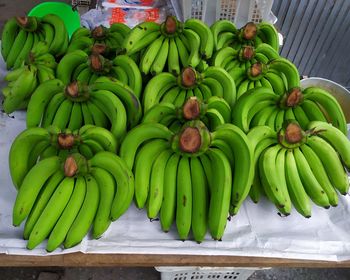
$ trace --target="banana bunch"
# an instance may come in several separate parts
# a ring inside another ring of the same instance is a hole
[[[65,54],[58,64],[57,69],[57,78],[61,80],[64,84],[68,84],[74,81],[80,81],[88,84],[93,82],[100,76],[108,75],[112,66],[112,62],[101,55],[97,53],[93,53],[89,55],[85,52],[81,50],[76,50],[69,53]]]
[[[172,103],[177,107],[182,106],[187,99],[192,96],[196,96],[200,100],[206,101],[212,96],[216,96],[224,98],[227,103],[232,107],[236,101],[236,93],[234,80],[225,70],[219,67],[211,66],[201,73],[190,67],[184,67],[179,75],[175,76],[170,73],[165,72],[157,75],[150,80],[144,88],[143,97],[143,108],[145,113],[155,105],[162,102]]]
[[[114,58],[118,52],[122,49],[123,42],[130,32],[130,28],[126,25],[122,23],[114,23],[108,28],[102,26],[98,26],[91,30],[87,28],[83,27],[78,28],[72,35],[67,51],[67,53],[77,50],[82,50],[86,52],[91,51],[91,47],[95,44],[100,44],[105,45],[107,49],[109,49],[110,58]]]
[[[222,238],[231,207],[232,214],[236,214],[244,200],[247,196],[253,179],[253,153],[247,137],[239,128],[231,124],[220,125],[212,134],[201,120],[193,120],[185,123],[179,131],[175,133],[160,123],[143,123],[129,131],[121,145],[120,156],[133,171],[135,176],[135,203],[138,208],[147,208],[147,216],[152,220],[159,217],[162,230],[167,232],[175,221],[180,240],[186,240],[192,230],[194,240],[198,242],[203,241],[208,229],[212,237],[217,241]],[[240,164],[233,164],[239,160]]]
[[[127,129],[136,125],[141,117],[141,105],[131,89],[117,80],[101,77],[89,86],[80,82],[73,82],[66,86],[58,79],[51,80],[43,83],[35,90],[29,102],[27,110],[26,122],[28,128],[40,126],[44,128],[53,125],[61,129],[68,128],[72,130],[78,129],[83,125],[90,124],[105,128],[111,131],[119,142],[125,136]]]
[[[24,178],[32,167],[36,164],[38,160],[42,160],[46,158],[58,155],[61,157],[65,157],[74,152],[78,152],[88,159],[92,158],[97,152],[106,151],[116,153],[118,147],[118,143],[112,133],[104,128],[91,125],[86,125],[75,131],[68,129],[63,130],[54,126],[50,126],[46,128],[35,127],[29,128],[23,131],[16,137],[11,146],[9,154],[9,166],[11,178],[16,189],[20,187]]]
[[[269,128],[262,126],[254,128],[247,134],[256,153],[255,157],[256,171],[253,186],[251,190],[251,195],[257,202],[262,191],[283,215],[290,215],[292,206],[301,214],[307,218],[311,216],[311,201],[317,205],[327,209],[331,206],[338,206],[338,192],[346,196],[349,189],[349,180],[345,168],[350,169],[350,143],[347,137],[339,130],[330,124],[320,121],[310,122],[306,131],[302,130],[298,123],[290,120],[274,137]]]
[[[33,166],[24,177],[18,192],[13,209],[13,225],[18,226],[26,219],[23,236],[28,241],[27,248],[32,249],[48,238],[46,250],[51,252],[63,244],[66,249],[79,244],[92,226],[92,238],[99,238],[108,228],[111,222],[119,218],[127,209],[132,201],[134,190],[134,179],[133,175],[124,162],[115,154],[107,151],[95,154],[89,161],[79,153],[70,154],[65,158],[54,156],[43,159]]]
[[[300,86],[300,78],[299,73],[297,69],[293,63],[286,59],[282,57],[275,59],[266,64],[259,62],[252,64],[250,68],[246,70],[237,70],[231,71],[231,75],[235,80],[236,87],[237,91],[237,100],[247,91],[254,88],[261,87],[266,87],[272,89],[276,94],[281,95],[285,94],[288,90]]]
[[[154,106],[143,116],[142,123],[159,123],[167,127],[172,131],[175,132],[179,131],[185,122],[198,119],[202,121],[208,127],[209,131],[213,131],[219,126],[225,123],[230,123],[231,119],[231,109],[228,103],[223,98],[216,96],[212,96],[206,101],[200,100],[195,95],[187,99],[181,107],[177,107],[171,103],[161,103]]]
[[[40,32],[38,18],[34,17],[13,17],[8,20],[5,24],[1,39],[2,42],[1,47],[1,53],[6,63],[7,69],[16,69],[20,67],[23,63],[25,59],[30,51],[39,41],[44,39],[44,35]]]
[[[280,57],[277,51],[273,49],[270,45],[266,44],[261,44],[256,47],[245,45],[238,49],[235,49],[231,47],[226,47],[221,49],[214,54],[212,61],[212,65],[224,68],[235,80],[239,80],[241,76],[246,74],[246,73],[255,63],[259,62],[263,64],[267,64],[271,61],[279,58]]]
[[[129,56],[123,55],[118,55],[112,60],[107,59],[101,53],[94,52],[89,55],[81,50],[75,50],[65,55],[60,61],[57,67],[57,78],[61,80],[65,84],[75,81],[80,81],[84,83],[90,84],[96,81],[100,77],[105,76],[114,77],[133,89],[138,97],[140,96],[142,89],[142,79],[140,71],[137,65]]]
[[[1,39],[2,43],[1,49],[1,53],[6,63],[8,69],[16,69],[22,66],[22,65],[32,48],[35,47],[38,42],[44,41],[48,44],[50,53],[56,56],[62,56],[66,51],[69,40],[67,31],[63,22],[57,15],[49,14],[41,18],[35,17],[15,17],[8,20],[5,24]]]
[[[8,82],[7,86],[1,90],[4,98],[3,107],[4,111],[8,114],[14,112],[15,110],[26,109],[32,94],[38,85],[44,82],[55,78],[55,72],[57,64],[53,55],[49,53],[49,48],[47,42],[41,41],[35,45],[26,58],[24,65],[18,68],[8,72],[4,79]]]
[[[208,59],[212,56],[214,43],[212,34],[208,26],[202,21],[195,19],[189,19],[184,23],[179,22],[174,16],[168,16],[162,24],[158,24],[153,22],[144,22],[134,27],[124,41],[123,47],[128,55],[133,55],[140,52],[140,61],[139,65],[142,73],[146,74],[150,73],[154,76],[168,69],[168,72],[178,75],[182,67],[190,66],[195,67],[200,63],[201,59]]]
[[[279,44],[278,33],[274,26],[267,22],[263,22],[256,24],[253,22],[248,22],[246,25],[239,29],[229,20],[217,20],[210,28],[213,34],[214,40],[214,50],[217,51],[223,48],[227,47],[231,47],[238,50],[244,45],[249,45],[257,47],[261,44],[265,43],[270,45],[274,50],[279,51]]]
[[[236,125],[247,133],[250,128],[261,125],[266,125],[277,131],[283,126],[284,121],[289,120],[297,120],[302,128],[306,129],[310,121],[323,121],[331,123],[347,136],[347,126],[344,114],[338,102],[330,93],[323,89],[315,87],[311,87],[301,91],[299,87],[292,88],[287,92],[281,96],[273,92],[271,88],[263,87],[252,89],[247,91],[244,95],[240,97],[232,110],[232,123]]]

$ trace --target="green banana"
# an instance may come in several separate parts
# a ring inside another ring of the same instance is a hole
[[[311,205],[309,197],[305,191],[299,175],[295,159],[293,154],[293,150],[287,150],[286,154],[285,171],[288,190],[293,205],[298,212],[302,215],[307,218],[311,218]]]
[[[100,198],[99,191],[99,187],[96,180],[91,175],[85,176],[86,186],[86,194],[83,202],[80,209],[71,226],[68,232],[64,241],[64,248],[70,248],[80,243],[83,238],[87,233],[89,229],[92,224],[97,211]]]
[[[58,157],[51,157],[40,161],[28,172],[24,178],[22,183],[19,189],[13,209],[13,226],[19,226],[22,222],[29,214],[40,191],[48,178],[53,174],[60,168],[61,164],[61,159]]]
[[[173,152],[171,149],[166,149],[161,151],[155,159],[151,168],[148,196],[147,213],[148,218],[153,219],[157,217],[160,210],[162,206],[164,187],[165,170],[167,163]]]
[[[74,178],[67,177],[61,181],[54,192],[44,209],[34,226],[29,236],[29,239],[27,245],[27,249],[33,249],[39,244],[46,238],[47,238],[57,222],[69,201],[74,189]]]
[[[315,87],[310,87],[303,90],[304,99],[311,100],[322,106],[326,112],[326,117],[334,126],[338,128],[347,136],[347,123],[343,112],[337,100],[330,93],[323,89]]]
[[[181,157],[179,161],[177,173],[176,184],[176,188],[177,192],[176,197],[177,197],[176,202],[176,225],[178,233],[180,240],[186,240],[190,231],[191,227],[192,219],[192,187],[189,157]]]
[[[320,159],[327,173],[332,184],[341,194],[346,195],[349,189],[349,180],[346,172],[337,153],[331,145],[320,137],[316,136],[308,137],[306,144],[312,148],[316,153]]]
[[[193,195],[192,196],[192,217],[191,222],[192,232],[195,240],[199,243],[203,241],[207,230],[208,206],[209,202],[208,185],[205,172],[201,162],[198,157],[190,157],[191,182]]]
[[[214,240],[221,240],[227,223],[227,219],[229,215],[229,209],[231,196],[232,180],[232,175],[231,171],[230,164],[226,156],[220,150],[211,148],[209,151],[209,156],[212,163],[212,168],[211,168],[213,176],[215,176],[215,184],[213,180],[208,184],[212,184],[211,188],[210,197],[208,217],[208,227],[211,235]]]
[[[172,225],[175,218],[176,212],[176,205],[177,181],[178,165],[180,158],[179,154],[173,153],[169,159],[166,165],[164,172],[164,182],[163,199],[159,215],[161,227],[164,232],[168,232]],[[136,181],[136,175],[135,178]]]
[[[82,205],[83,204],[86,192],[86,185],[84,177],[80,176],[75,179],[74,189],[70,198],[62,214],[57,221],[50,234],[48,240],[46,248],[47,252],[52,252],[62,244]]]
[[[115,182],[116,180],[117,190],[112,203],[110,216],[113,221],[119,218],[127,210],[131,203],[133,198],[134,192],[134,177],[131,171],[128,167],[125,161],[117,155],[110,152],[105,151],[95,154],[89,161],[91,167],[98,167],[104,169],[113,175]]]
[[[157,140],[152,140],[144,144],[139,150],[136,156],[134,168],[135,184],[135,203],[138,208],[143,208],[149,196],[150,180],[151,175],[152,167],[156,159],[162,151],[167,149],[167,142],[162,139],[155,139]]]
[[[57,187],[64,178],[65,176],[63,171],[62,170],[58,170],[45,182],[45,186],[43,188],[40,192],[30,213],[26,221],[23,232],[23,237],[26,241],[28,239],[33,228],[41,214],[45,208],[50,198]]]
[[[115,193],[116,185],[114,178],[110,173],[105,170],[101,168],[94,167],[91,171],[92,176],[96,179],[100,192],[100,196],[99,205],[94,219],[92,233],[94,238],[96,239],[102,236],[102,235],[108,228],[111,222],[110,215],[110,211]]]

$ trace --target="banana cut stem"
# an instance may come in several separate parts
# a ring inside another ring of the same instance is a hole
[[[165,21],[165,29],[166,33],[170,34],[174,34],[176,32],[177,28],[177,22],[176,18],[172,16],[168,16]]]
[[[191,67],[187,67],[185,68],[184,68],[181,74],[181,84],[185,87],[191,87],[195,85],[197,80],[196,77],[196,71]]]
[[[303,94],[300,88],[292,88],[289,92],[286,101],[286,106],[290,107],[294,107],[298,105],[299,105],[303,98]]]
[[[200,148],[202,143],[201,138],[201,136],[198,128],[194,127],[186,127],[182,132],[179,140],[180,148],[183,152],[194,153],[198,152]]]
[[[255,23],[253,22],[249,22],[243,27],[242,28],[242,35],[243,39],[248,40],[252,40],[256,37],[257,33],[257,27]]]
[[[57,138],[57,142],[60,149],[70,149],[74,146],[75,142],[75,138],[73,134],[69,133],[70,134],[64,133],[60,133]]]
[[[200,104],[198,99],[196,98],[198,97],[190,97],[185,103],[183,106],[183,116],[185,120],[193,120],[199,118],[201,112],[200,111]]]

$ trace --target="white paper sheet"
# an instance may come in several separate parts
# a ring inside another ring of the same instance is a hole
[[[87,253],[176,254],[211,255],[246,256],[292,258],[315,260],[341,261],[350,259],[350,196],[341,196],[338,207],[327,210],[314,206],[312,210],[312,215],[311,219],[306,219],[294,211],[287,217],[281,217],[277,215],[277,211],[271,203],[264,199],[256,205],[247,199],[238,215],[228,222],[223,241],[213,241],[208,234],[205,241],[200,244],[192,241],[181,242],[178,238],[175,227],[168,233],[161,232],[159,221],[150,222],[147,218],[145,211],[138,210],[133,206],[117,221],[113,223],[103,237],[98,240],[94,240],[87,236],[80,245],[68,250],[58,249],[51,254],[61,254],[79,251]],[[22,238],[23,227],[18,228],[12,227],[12,208],[16,195],[16,191],[12,184],[8,167],[8,154],[11,143],[18,133],[25,129],[25,112],[15,112],[12,118],[1,112],[0,117],[0,253],[27,255],[47,255],[45,242],[32,251],[25,249],[26,243]],[[0,89],[4,86],[3,78],[5,74],[3,61],[0,61]]]

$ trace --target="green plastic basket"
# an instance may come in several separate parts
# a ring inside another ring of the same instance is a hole
[[[48,14],[54,14],[58,16],[63,20],[70,38],[73,33],[73,32],[81,26],[80,21],[80,16],[78,12],[73,10],[71,5],[61,2],[43,2],[34,7],[29,13],[28,16],[33,16],[42,17]]]

